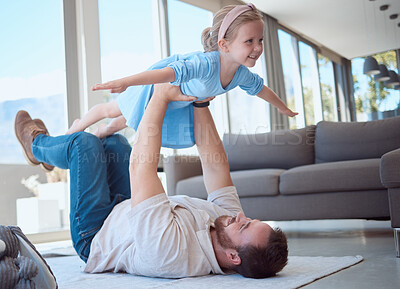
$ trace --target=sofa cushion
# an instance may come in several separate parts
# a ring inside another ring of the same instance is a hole
[[[368,159],[364,160],[346,161],[309,165],[303,166],[291,169],[283,173],[280,178],[280,185],[279,189],[281,194],[288,195],[292,194],[315,193],[349,191],[384,189],[380,180],[379,171],[380,159]]]
[[[279,192],[279,181],[280,175],[286,170],[276,169],[259,169],[257,170],[249,170],[232,172],[231,174],[233,183],[236,187],[239,197],[247,197],[268,196],[277,195]],[[203,176],[197,176],[182,180],[177,183],[176,193],[204,199],[207,198],[206,188],[203,182]]]
[[[254,170],[248,170],[231,172],[232,180],[238,192],[239,197],[271,196],[279,194],[279,185],[280,175],[286,170],[278,169],[258,169]]]
[[[384,154],[400,147],[400,117],[394,117],[380,120],[365,122],[334,122],[322,121],[317,124],[315,140],[315,163],[373,158],[379,158]]]
[[[192,177],[178,181],[176,187],[176,195],[186,195],[190,197],[193,197],[203,199],[207,199],[207,192],[204,184],[203,175],[199,176]]]
[[[228,156],[230,167],[232,171],[247,169],[256,169],[269,168],[286,169],[298,166],[314,163],[314,146],[315,126],[309,126],[305,128],[293,130],[279,130],[267,133],[243,135],[235,134],[225,134],[223,138],[223,142]]]

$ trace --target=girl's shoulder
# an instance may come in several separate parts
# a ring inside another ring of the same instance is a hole
[[[158,69],[163,68],[175,62],[183,61],[187,61],[197,63],[197,65],[214,65],[212,66],[219,64],[220,60],[219,53],[218,51],[207,52],[195,51],[197,52],[193,52],[184,54],[174,54],[157,62],[150,67],[149,70]]]
[[[237,70],[237,74],[242,75],[240,76],[245,76],[247,77],[249,75],[258,75],[257,73],[253,72],[247,67],[243,65],[240,65]]]
[[[215,62],[216,62],[220,60],[219,53],[218,51],[206,52],[196,51],[198,52],[193,52],[181,55],[176,55],[176,58],[180,59],[178,60],[182,60],[199,59],[200,61]]]
[[[217,69],[217,68],[220,64],[220,60],[219,53],[218,51],[208,52],[201,52],[199,51],[177,56],[175,56],[176,61],[180,62],[184,62],[189,67],[197,67],[197,69],[209,70],[210,71]]]
[[[206,58],[208,58],[211,62],[215,63],[213,62],[218,62],[219,64],[220,60],[220,55],[219,51],[212,51],[210,52],[203,52],[203,56]]]
[[[197,52],[192,52],[184,54],[174,54],[165,58],[162,59],[152,65],[149,69],[150,70],[163,68],[175,63],[180,62],[207,62],[207,60],[210,56],[200,51],[195,51]]]

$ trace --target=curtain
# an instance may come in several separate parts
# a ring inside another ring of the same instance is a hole
[[[279,26],[277,20],[269,16],[264,14],[263,16],[264,20],[264,50],[266,63],[268,82],[268,87],[271,88],[286,104],[286,97],[284,79],[281,57],[278,35],[278,28]],[[289,126],[287,117],[279,113],[276,108],[272,107],[270,111],[271,130],[282,129],[287,129]]]

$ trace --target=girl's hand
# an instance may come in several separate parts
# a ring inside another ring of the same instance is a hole
[[[279,109],[278,110],[281,114],[291,117],[293,117],[299,114],[296,112],[294,112],[288,108],[287,108],[283,110]]]
[[[115,80],[107,82],[103,84],[97,84],[92,87],[92,91],[101,90],[110,90],[111,93],[120,93],[126,90],[128,86],[127,86],[123,80],[124,79],[117,79],[119,80]]]

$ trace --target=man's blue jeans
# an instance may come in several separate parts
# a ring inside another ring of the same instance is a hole
[[[82,132],[78,132],[71,135],[65,135],[54,137],[39,134],[34,140],[32,146],[33,154],[38,161],[47,163],[60,168],[70,170],[70,223],[71,235],[74,247],[80,258],[86,262],[89,255],[91,242],[95,234],[99,231],[105,220],[116,204],[131,197],[130,192],[129,169],[129,160],[131,148],[126,139],[120,135],[113,135],[101,140],[92,134]]]

